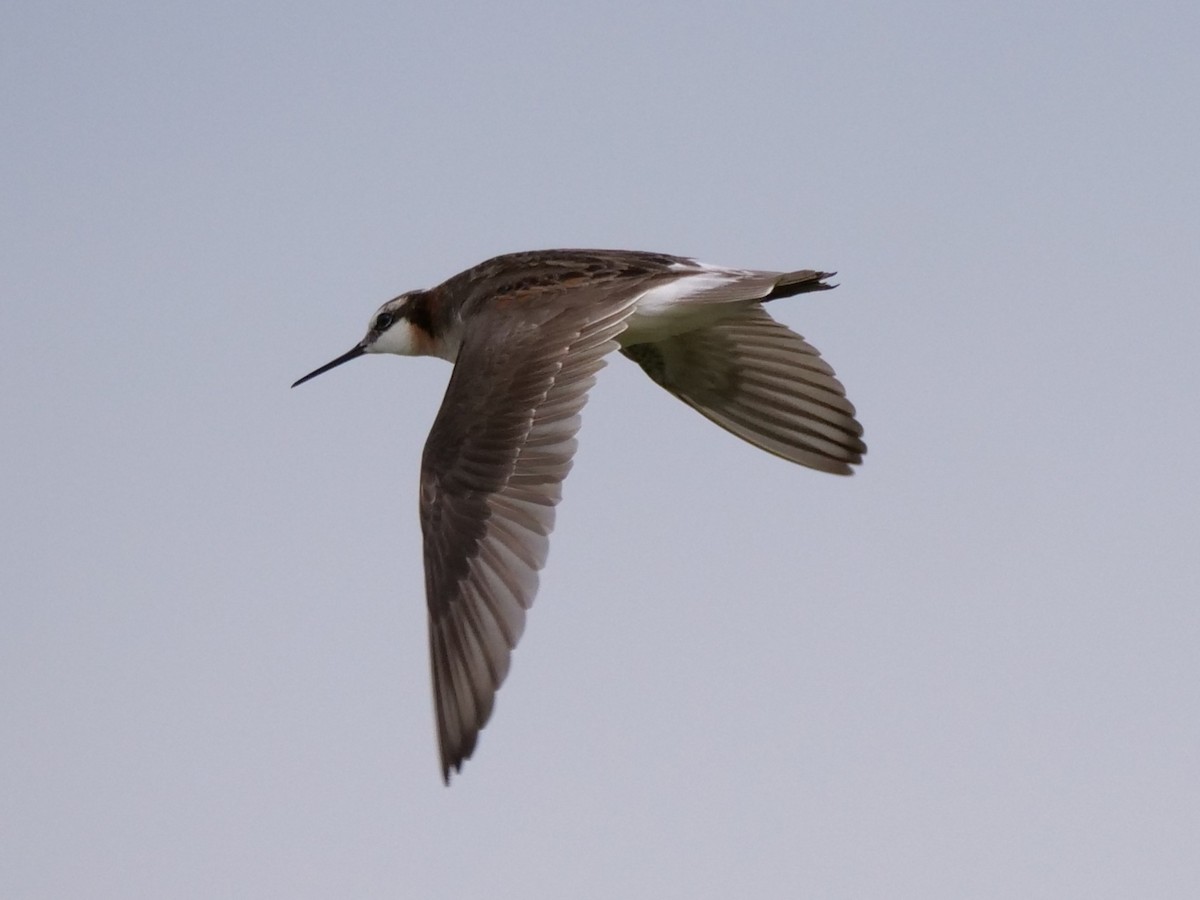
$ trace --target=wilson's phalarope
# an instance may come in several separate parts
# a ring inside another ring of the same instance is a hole
[[[769,316],[763,303],[834,286],[823,282],[832,274],[810,270],[775,272],[722,268],[667,254],[598,250],[551,250],[502,255],[461,273],[434,288],[407,292],[383,304],[371,319],[366,336],[349,351],[297,381],[293,387],[354,358],[371,353],[438,356],[455,364],[445,396],[425,446],[420,473],[420,516],[423,532],[432,675],[443,780],[471,755],[492,708],[537,589],[563,481],[571,467],[582,407],[607,354],[616,349],[640,365],[654,381],[724,429],[777,456],[825,472],[849,475],[866,450],[855,411],[833,371],[806,340]]]

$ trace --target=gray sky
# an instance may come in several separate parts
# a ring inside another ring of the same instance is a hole
[[[1179,897],[1200,896],[1200,479],[1196,468],[1200,262],[1200,7],[1191,3],[997,4],[613,4],[504,4],[7,4],[0,14],[0,288],[2,615],[0,640],[0,896],[37,897]],[[503,251],[569,245],[654,249],[742,267],[838,269],[838,291],[781,302],[771,310],[824,351],[857,403],[871,452],[858,476],[844,480],[789,466],[722,433],[615,358],[593,392],[537,605],[475,757],[447,790],[438,776],[428,671],[416,488],[420,451],[451,369],[440,361],[367,358],[291,392],[288,383],[351,346],[379,302]]]

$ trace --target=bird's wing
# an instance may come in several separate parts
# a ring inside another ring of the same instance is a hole
[[[497,296],[472,313],[448,388],[423,453],[420,492],[433,685],[443,779],[473,753],[478,733],[488,720],[538,585],[538,572],[544,564],[562,482],[570,469],[586,395],[633,307],[635,291],[610,287],[605,292],[540,290],[533,296]]]
[[[771,317],[759,303],[744,306],[712,325],[662,340],[625,346],[621,352],[638,363],[655,382],[715,423],[752,444],[795,463],[834,474],[851,474],[851,466],[860,463],[867,448],[861,439],[863,431],[841,383],[811,344]]]

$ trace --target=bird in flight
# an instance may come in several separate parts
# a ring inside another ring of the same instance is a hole
[[[768,315],[764,303],[830,287],[831,273],[808,270],[778,272],[719,267],[672,255],[633,251],[565,249],[515,253],[492,258],[428,290],[409,291],[383,304],[372,316],[365,337],[345,353],[295,382],[294,387],[356,357],[376,353],[439,356],[455,365],[422,455],[419,491],[433,688],[442,776],[445,781],[473,754],[479,733],[486,724],[535,595],[564,479],[571,468],[582,407],[606,356],[616,349],[642,367],[651,379],[717,425],[775,456],[824,472],[849,475],[866,451],[861,428],[840,381],[812,344]]]

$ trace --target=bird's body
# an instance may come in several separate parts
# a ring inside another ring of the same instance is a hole
[[[866,450],[853,407],[832,370],[803,338],[769,317],[764,302],[827,288],[827,273],[806,270],[784,273],[722,268],[664,254],[597,250],[554,250],[511,254],[491,259],[428,290],[407,292],[382,305],[372,318],[365,338],[348,352],[295,384],[367,352],[438,356],[456,364],[423,453],[420,490],[432,670],[443,778],[472,754],[479,730],[485,725],[537,589],[563,481],[571,465],[581,408],[607,353],[619,349],[664,388],[725,429],[774,455],[826,472],[848,475]]]

